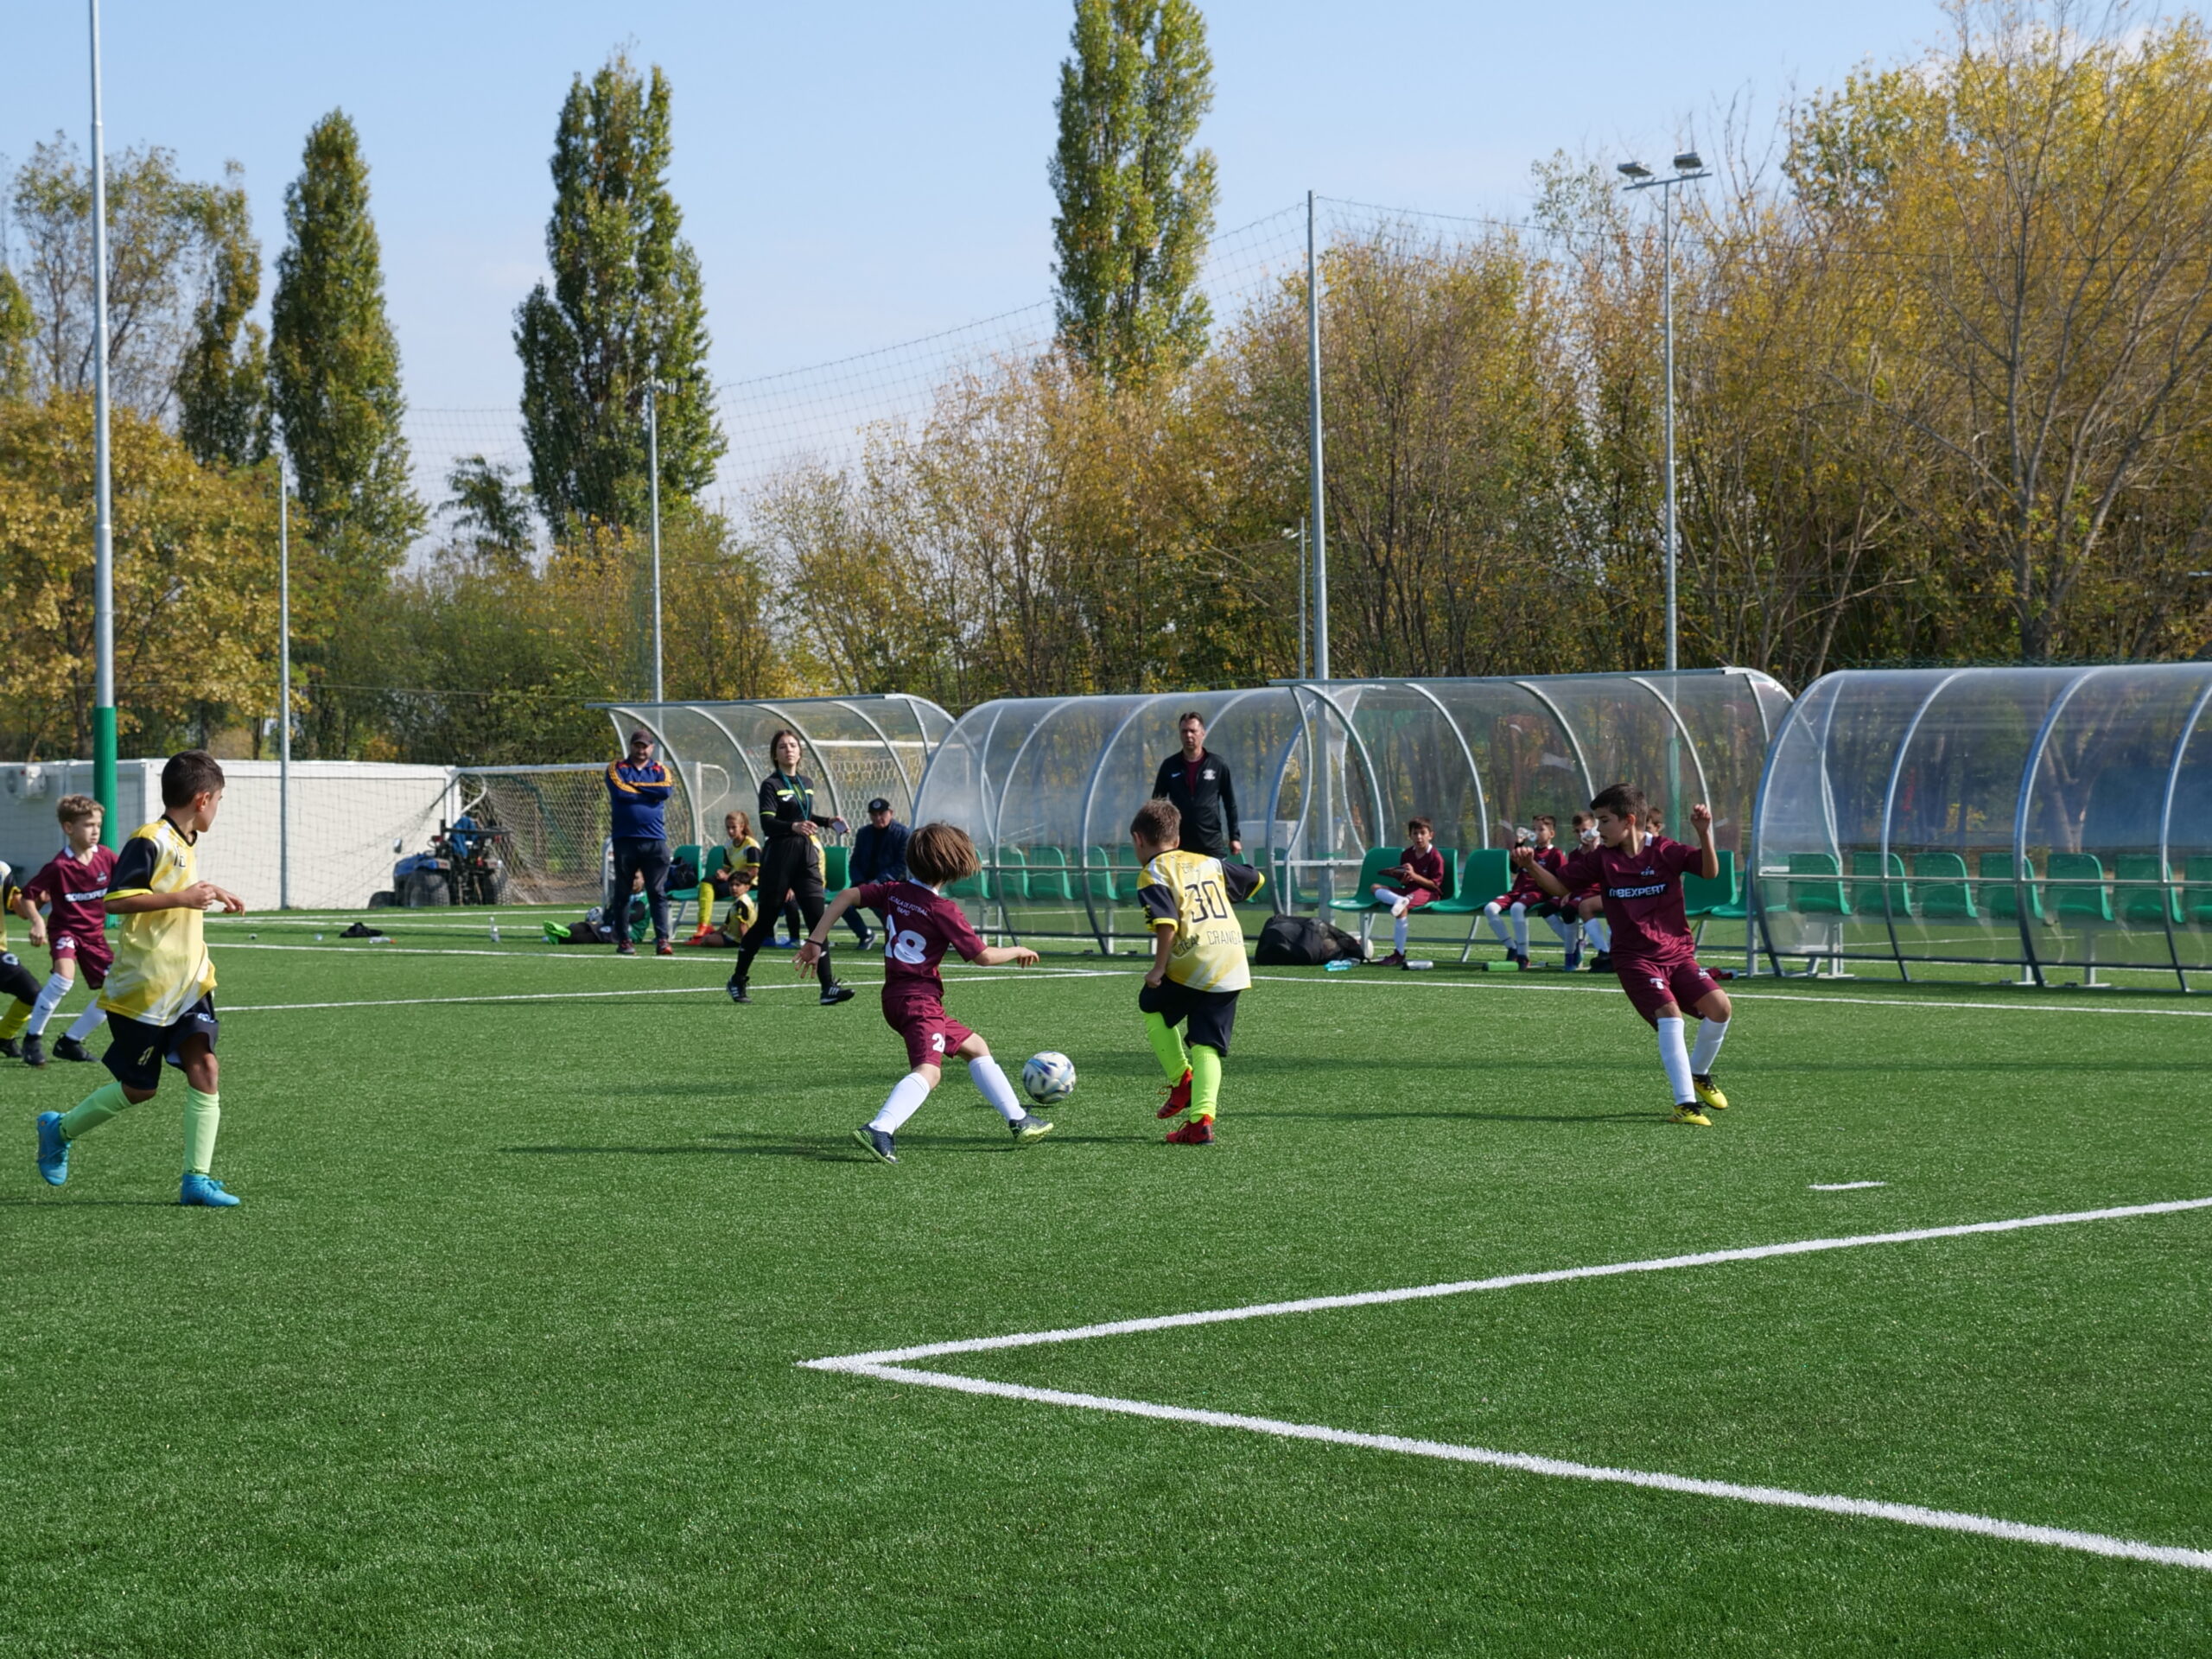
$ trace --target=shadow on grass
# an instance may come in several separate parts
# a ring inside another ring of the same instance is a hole
[[[849,1136],[798,1138],[729,1132],[708,1135],[703,1141],[731,1143],[720,1145],[698,1142],[663,1145],[613,1144],[512,1146],[498,1148],[501,1153],[526,1155],[575,1156],[762,1156],[797,1158],[819,1161],[873,1161]],[[901,1133],[899,1143],[902,1152],[910,1149],[939,1153],[1005,1153],[1020,1150],[1003,1140],[959,1139]],[[1125,1146],[1142,1137],[1055,1135],[1049,1138],[1055,1144]]]
[[[1236,1118],[1311,1119],[1350,1122],[1396,1119],[1569,1124],[1599,1124],[1617,1122],[1641,1122],[1671,1128],[1664,1112],[1638,1111],[1557,1114],[1489,1111],[1442,1108],[1303,1109],[1237,1108],[1228,1114]]]
[[[151,1198],[134,1200],[85,1198],[71,1197],[0,1197],[0,1205],[20,1207],[43,1206],[73,1209],[91,1207],[150,1207],[169,1209],[196,1207],[180,1205],[173,1199]]]

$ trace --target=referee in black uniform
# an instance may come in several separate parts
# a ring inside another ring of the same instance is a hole
[[[1227,763],[1205,749],[1205,724],[1199,713],[1185,713],[1178,722],[1182,749],[1160,763],[1152,791],[1153,798],[1166,799],[1176,806],[1181,816],[1181,849],[1223,860],[1242,852],[1241,833],[1233,783]]]
[[[755,826],[764,841],[756,895],[759,907],[754,921],[742,938],[738,963],[727,986],[733,1002],[749,1003],[748,971],[756,954],[769,939],[787,898],[796,899],[810,935],[824,913],[825,896],[816,852],[816,831],[823,827],[842,833],[849,827],[842,817],[823,817],[813,812],[813,784],[799,771],[800,741],[789,729],[776,732],[769,745],[772,772],[761,784]],[[826,947],[816,964],[823,1007],[852,999],[854,991],[834,979]]]

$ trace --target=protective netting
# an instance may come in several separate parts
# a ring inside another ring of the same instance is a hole
[[[589,763],[574,766],[499,767],[461,771],[458,780],[464,809],[478,824],[507,830],[501,851],[507,866],[506,902],[520,904],[597,904],[602,896],[609,817],[603,765]],[[680,786],[671,815],[685,815],[687,801]]]

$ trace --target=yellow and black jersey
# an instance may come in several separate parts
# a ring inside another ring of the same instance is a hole
[[[1137,897],[1151,928],[1173,928],[1175,936],[1166,972],[1167,979],[1194,991],[1236,991],[1249,987],[1250,978],[1243,932],[1232,906],[1260,891],[1265,879],[1250,866],[1179,849],[1161,853],[1143,865]]]
[[[99,1002],[105,1011],[153,1027],[168,1027],[215,986],[215,974],[204,942],[201,912],[195,907],[177,907],[124,914],[111,966]],[[112,899],[151,893],[176,893],[197,882],[194,838],[188,838],[165,816],[137,829],[120,851],[105,895]]]
[[[721,926],[721,931],[734,938],[741,936],[749,930],[757,918],[758,904],[751,890],[747,888],[734,896]]]
[[[16,907],[23,893],[21,886],[16,882],[11,874],[0,874],[0,952],[9,949],[9,925],[16,916]]]

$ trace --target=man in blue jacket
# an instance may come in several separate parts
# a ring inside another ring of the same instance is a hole
[[[856,887],[875,882],[907,879],[906,852],[911,831],[908,827],[895,822],[889,800],[880,797],[868,802],[868,822],[855,836],[849,863],[849,882]],[[862,950],[870,947],[874,938],[854,910],[847,912],[848,924],[855,924]]]
[[[668,766],[655,759],[655,741],[640,728],[631,734],[626,756],[609,765],[607,773],[616,899],[609,907],[619,955],[635,956],[636,949],[629,936],[629,894],[634,877],[642,876],[659,956],[673,956],[666,887],[670,860],[664,812],[675,780]]]

